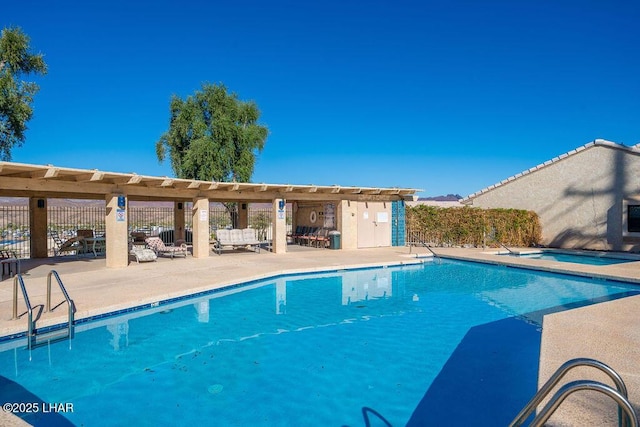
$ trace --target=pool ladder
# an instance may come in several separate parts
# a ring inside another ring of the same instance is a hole
[[[33,309],[21,274],[14,276],[13,303],[13,315],[12,320],[19,319],[17,306],[18,296],[18,286],[20,289],[26,306],[28,319],[27,332],[27,345],[29,350],[48,343],[67,339],[72,339],[74,336],[74,319],[75,307],[74,302],[70,298],[63,283],[58,274],[55,270],[51,270],[47,276],[46,312],[51,312],[51,278],[55,278],[63,294],[68,307],[68,323],[66,328],[59,328],[44,332],[39,332],[36,326],[36,322],[33,318]]]
[[[570,382],[563,386],[553,395],[549,401],[535,417],[528,427],[542,427],[567,397],[577,391],[584,390],[597,391],[613,399],[618,404],[618,413],[619,427],[638,427],[638,418],[628,399],[626,386],[620,376],[609,366],[597,360],[586,358],[577,358],[565,362],[549,379],[509,425],[509,427],[521,427],[525,421],[533,413],[535,409],[550,392],[553,388],[567,372],[576,367],[584,366],[596,368],[610,377],[613,381],[616,387],[615,389],[600,382],[589,380],[581,380]]]

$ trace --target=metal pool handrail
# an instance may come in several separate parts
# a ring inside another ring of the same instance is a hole
[[[515,252],[513,251],[505,245],[503,243],[499,242],[497,242],[500,246],[507,250],[510,254],[515,254]]]
[[[418,237],[414,234],[413,237],[419,243],[424,247],[428,249],[435,258],[440,259],[439,255],[434,252],[428,244],[423,241]],[[410,245],[410,252],[411,250],[411,246],[413,245]]]
[[[14,278],[13,295],[13,315],[12,320],[18,319],[17,311],[17,307],[18,285],[19,284],[25,303],[27,309],[28,319],[28,331],[27,331],[29,339],[32,335],[34,327],[33,322],[33,309],[30,302],[23,279],[21,274],[17,274]]]
[[[616,386],[617,392],[627,400],[627,388],[622,379],[617,372],[607,365],[597,360],[588,358],[577,358],[568,361],[561,365],[540,389],[509,425],[509,427],[521,426],[524,421],[529,417],[544,398],[548,395],[551,390],[564,376],[571,369],[581,366],[586,366],[598,369],[610,377]],[[627,418],[622,417],[622,415],[619,411],[620,426],[627,427]]]
[[[613,399],[618,404],[619,418],[619,425],[626,426],[628,419],[631,427],[638,427],[638,420],[634,410],[627,398],[620,393],[609,386],[595,381],[583,380],[579,380],[564,385],[552,398],[542,410],[534,419],[529,427],[542,427],[555,411],[568,396],[576,391],[585,390],[596,391],[606,395]],[[625,412],[626,417],[621,416],[620,409]]]
[[[51,270],[47,276],[47,293],[46,308],[47,312],[51,312],[51,277],[54,276],[63,294],[68,305],[68,324],[69,338],[73,338],[74,333],[74,329],[73,325],[74,321],[74,314],[75,308],[73,300],[71,300],[58,274],[55,270]]]

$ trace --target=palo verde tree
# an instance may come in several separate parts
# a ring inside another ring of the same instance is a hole
[[[164,161],[168,157],[175,175],[179,178],[226,182],[249,182],[253,173],[257,154],[263,149],[268,133],[267,127],[258,124],[260,112],[256,104],[239,100],[235,93],[229,93],[223,84],[214,85],[205,83],[201,89],[185,99],[173,95],[170,104],[170,127],[156,143],[156,152],[159,162]],[[235,210],[235,204],[225,204],[235,222],[232,212]]]
[[[46,74],[47,67],[42,54],[30,54],[30,39],[19,27],[3,29],[0,35],[0,160],[11,160],[11,151],[14,146],[21,146],[25,139],[25,133],[27,129],[27,122],[32,118],[33,112],[31,105],[40,87],[34,82],[23,81],[23,77],[30,74]]]

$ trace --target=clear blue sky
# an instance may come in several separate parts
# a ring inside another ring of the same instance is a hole
[[[255,100],[262,112],[261,121],[271,132],[256,166],[253,182],[357,186],[397,186],[424,189],[423,195],[458,193],[465,196],[600,137],[631,146],[640,141],[640,3],[634,0],[436,1],[243,1],[239,2],[154,0],[65,1],[24,0],[3,3],[0,19],[2,27],[19,26],[30,36],[33,51],[44,53],[50,72],[38,81],[41,87],[34,104],[35,111],[24,146],[13,151],[13,161],[154,175],[173,175],[169,163],[158,164],[154,144],[168,127],[170,97],[191,95],[204,82],[223,83],[243,100]]]

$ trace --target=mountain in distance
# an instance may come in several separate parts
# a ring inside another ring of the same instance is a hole
[[[458,201],[463,198],[463,197],[458,194],[446,194],[448,195],[433,196],[425,197],[421,197],[417,200],[422,201]]]

